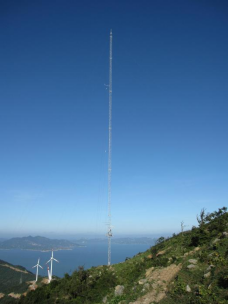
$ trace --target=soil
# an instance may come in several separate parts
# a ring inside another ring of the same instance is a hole
[[[5,295],[2,293],[0,293],[0,299],[4,297]]]
[[[131,304],[148,304],[152,303],[159,302],[165,297],[168,283],[175,277],[180,270],[181,268],[181,264],[178,265],[172,264],[171,265],[165,268],[160,268],[156,269],[150,268],[146,270],[146,278],[149,283],[151,283],[152,290],[151,290],[143,296],[139,298],[134,302]]]
[[[11,297],[13,298],[18,299],[21,297],[21,294],[20,294],[11,293],[7,295]]]

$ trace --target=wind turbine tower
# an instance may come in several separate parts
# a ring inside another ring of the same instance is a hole
[[[51,270],[49,272],[49,279],[51,282],[52,278],[52,267],[53,261],[55,261],[59,263],[59,261],[54,258],[53,255],[53,249],[52,251],[52,255],[49,261],[48,260],[46,264],[49,264],[47,263],[51,262]]]
[[[37,267],[36,274],[36,283],[38,279],[38,275],[39,267],[43,269],[43,267],[39,264],[40,260],[40,259],[39,257],[37,265],[33,266],[32,268],[33,268]]]
[[[51,276],[50,273],[49,266],[47,267],[48,277],[48,281],[50,284],[51,280]]]
[[[112,30],[110,30],[110,46],[109,67],[109,134],[108,155],[108,235],[107,233],[108,239],[108,266],[112,265],[111,264],[111,239],[112,235],[111,224],[111,181],[112,161]]]

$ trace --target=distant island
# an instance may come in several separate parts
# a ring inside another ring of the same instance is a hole
[[[0,242],[0,249],[6,249],[8,250],[12,249],[33,250],[47,251],[54,250],[70,250],[76,247],[81,246],[79,245],[70,241],[62,239],[61,240],[55,239],[50,239],[45,237],[37,236],[36,237],[28,236],[29,237],[15,238],[11,238],[11,239]]]
[[[113,244],[146,244],[151,246],[155,245],[156,240],[158,239],[154,238],[142,237],[137,237],[129,238],[131,237],[128,237],[124,238],[113,238],[112,241]],[[80,239],[72,241],[78,244],[83,245],[94,243],[107,243],[107,239],[105,238],[103,239],[99,238],[96,238],[92,239]]]
[[[0,250],[9,250],[14,249],[29,250],[46,251],[55,250],[53,251],[62,250],[71,250],[77,247],[84,247],[88,244],[101,243],[108,243],[106,238],[83,239],[71,240],[71,241],[63,239],[51,239],[44,237],[38,236],[32,237],[34,236],[30,236],[26,237],[18,238],[20,237],[13,238],[6,240],[0,240]],[[125,245],[130,244],[146,244],[150,246],[155,245],[156,238],[143,237],[139,237],[133,238],[128,237],[126,238],[116,238],[112,239],[112,244],[121,244]]]

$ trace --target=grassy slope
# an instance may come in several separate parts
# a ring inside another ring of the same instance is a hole
[[[28,286],[25,282],[30,281],[34,280],[34,274],[33,274],[25,269],[25,267],[12,265],[4,261],[0,260],[0,292],[3,293],[11,293],[9,292],[21,293],[26,291]],[[22,271],[22,272],[11,269],[10,267],[15,268]],[[20,280],[22,280],[22,284],[20,284]],[[28,272],[26,273],[23,272]]]
[[[6,295],[5,297],[0,299],[0,303],[12,302],[15,300],[10,297],[7,297],[8,294],[12,292],[17,293],[23,293],[28,290],[28,288],[29,284],[25,282],[34,280],[34,274],[33,274],[25,269],[25,268],[21,266],[17,266],[10,264],[7,262],[0,260],[0,293],[4,293]],[[12,269],[12,268],[16,268],[17,270]],[[20,281],[22,281],[21,285]],[[19,271],[21,270],[22,272]]]
[[[154,266],[156,270],[164,270],[172,264],[180,265],[181,269],[177,275],[170,283],[166,283],[166,291],[159,303],[227,303],[227,265],[228,261],[227,257],[228,253],[227,251],[228,239],[223,232],[227,231],[228,214],[220,209],[219,211],[203,217],[199,228],[194,228],[190,231],[178,235],[166,240],[160,239],[158,244],[147,251],[139,254],[125,262],[114,265],[110,267],[105,266],[95,267],[88,270],[81,268],[74,272],[72,276],[66,275],[63,279],[54,281],[49,285],[45,285],[29,293],[26,297],[22,297],[20,303],[102,303],[103,301],[107,303],[127,303],[138,300],[141,296],[152,293],[152,281],[148,280],[149,284],[147,287],[138,283],[139,279],[146,279],[146,270]],[[124,285],[124,290],[121,296],[114,296],[114,290],[117,285]],[[190,270],[186,267],[190,264],[189,259],[197,259],[198,263],[194,269]],[[214,265],[210,272],[209,278],[204,276],[209,265]],[[188,284],[192,292],[185,291]],[[151,298],[150,302],[155,302],[156,298]],[[158,294],[161,286],[157,286]],[[156,256],[160,251],[161,255]]]

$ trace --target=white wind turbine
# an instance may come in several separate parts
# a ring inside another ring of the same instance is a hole
[[[39,257],[37,265],[33,266],[32,268],[33,268],[37,267],[36,274],[36,283],[38,279],[38,271],[39,267],[43,269],[43,267],[39,264],[40,260],[40,259]]]
[[[51,282],[52,278],[52,266],[53,260],[59,263],[59,261],[54,258],[53,255],[53,249],[52,251],[52,255],[49,261],[48,260],[46,264],[49,264],[47,263],[51,262],[51,270],[49,272],[49,279]]]

